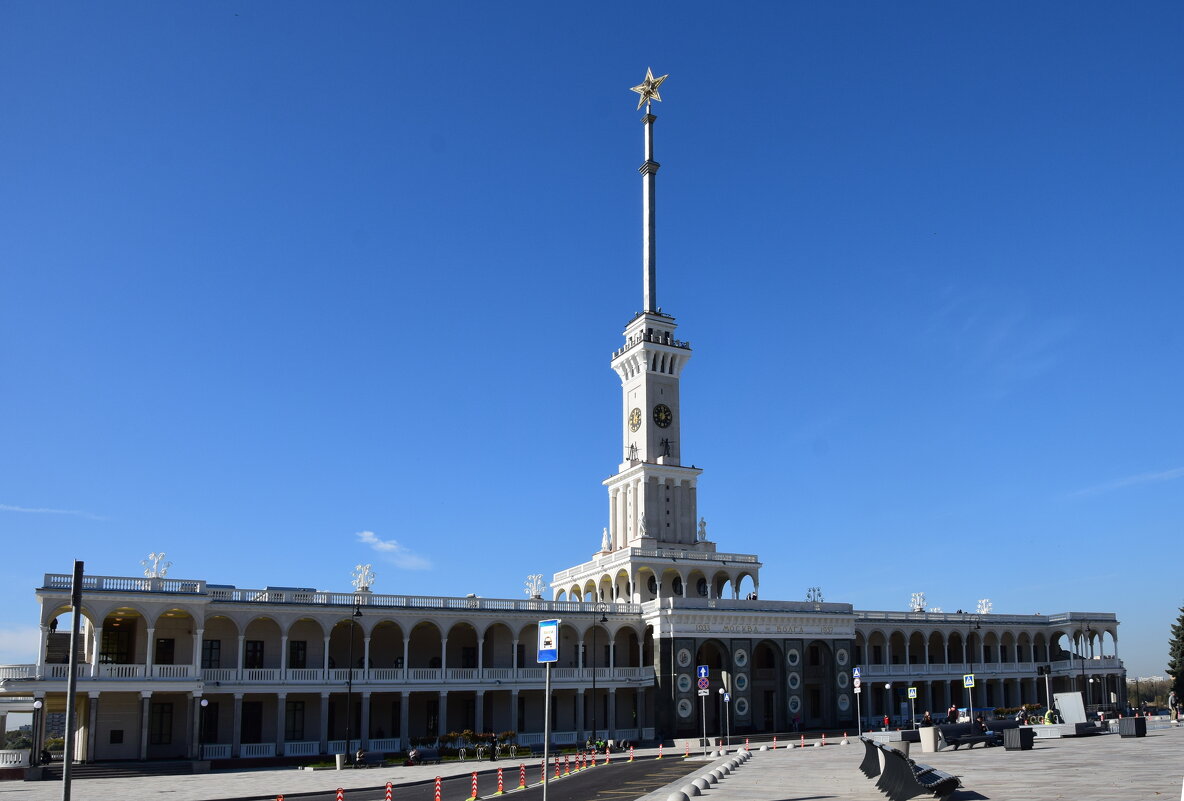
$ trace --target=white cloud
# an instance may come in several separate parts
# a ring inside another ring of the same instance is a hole
[[[1105,484],[1076,491],[1071,494],[1074,496],[1082,496],[1106,492],[1142,484],[1164,482],[1184,478],[1184,466],[1160,472],[1139,474],[1116,480]]]
[[[48,514],[77,516],[93,520],[104,520],[104,518],[85,511],[53,509],[54,508],[38,508],[24,507],[4,504],[0,504],[0,511],[35,514]]]
[[[20,626],[14,627],[0,628],[0,664],[30,664],[36,662],[36,656],[40,641],[40,629],[35,626]]]
[[[431,562],[425,558],[415,554],[410,551],[395,540],[383,540],[370,531],[363,531],[356,534],[359,541],[369,546],[375,551],[383,555],[384,560],[404,569],[411,570],[426,570],[432,567]]]

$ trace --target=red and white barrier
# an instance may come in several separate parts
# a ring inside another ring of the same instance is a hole
[[[657,758],[658,759],[662,759],[663,757],[663,745],[661,742],[659,745],[659,752]]]
[[[496,795],[500,795],[504,794],[503,769],[499,767],[497,773],[497,788]]]
[[[629,760],[627,761],[631,762],[634,761],[634,748],[631,744],[630,746],[629,753]]]
[[[393,784],[390,782],[386,782],[385,788],[384,801],[392,801],[393,789]]]
[[[441,801],[442,778],[438,776],[435,779],[434,795],[435,801]],[[343,801],[343,797],[339,794],[338,801]]]
[[[519,778],[519,789],[525,789],[527,785],[526,784],[526,767],[524,763],[520,763]]]
[[[478,775],[476,771],[471,772],[471,792],[470,799],[475,800],[478,796]]]
[[[344,801],[344,788],[337,788],[336,793],[336,801]]]

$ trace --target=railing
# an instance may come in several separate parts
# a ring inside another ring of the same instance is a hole
[[[283,751],[285,756],[313,756],[319,754],[320,745],[319,741],[296,741],[294,742],[285,742],[283,745]]]
[[[83,591],[98,592],[161,592],[195,594],[205,594],[207,582],[196,580],[159,578],[89,576],[83,576]],[[53,589],[67,591],[71,590],[72,574],[44,574],[43,589]]]
[[[22,749],[18,750],[0,750],[0,768],[21,768],[29,766],[29,749]]]
[[[358,606],[382,608],[415,608],[510,612],[560,612],[594,614],[596,604],[592,602],[562,602],[537,599],[499,599],[466,597],[383,595],[365,592],[343,593],[265,589],[244,589],[206,585],[206,591],[214,601],[223,602],[347,606]],[[621,604],[614,608],[624,612],[635,613],[641,611],[637,605]],[[134,584],[142,583],[144,579],[127,579]]]
[[[865,665],[861,667],[863,677],[902,676],[959,676],[969,672],[978,675],[1009,674],[1019,673],[1034,676],[1037,666],[1047,663],[1023,661],[1024,662],[976,662],[972,664],[962,663],[900,664],[885,665],[879,664]],[[1117,670],[1122,668],[1121,661],[1113,656],[1085,661],[1085,672],[1095,672],[1099,670]],[[1063,660],[1050,663],[1054,674],[1071,674],[1082,670],[1081,660]]]
[[[244,758],[261,757],[275,757],[276,745],[273,741],[269,743],[245,743],[240,745],[240,756]]]
[[[638,738],[638,729],[634,728],[629,729],[617,729],[615,732],[616,736],[614,739],[621,741],[637,742]]]
[[[405,681],[403,668],[378,668],[369,670],[369,680],[379,682],[398,682]]]
[[[646,727],[641,729],[641,739],[645,741],[652,741],[656,738],[655,728],[651,727]]]
[[[472,681],[477,679],[479,671],[475,668],[448,668],[446,671],[446,679],[458,681]]]
[[[233,682],[237,680],[238,669],[230,668],[206,668],[201,670],[201,678],[206,682]]]
[[[278,682],[281,671],[277,668],[247,668],[242,671],[242,680],[250,682]]]
[[[317,682],[322,681],[324,677],[324,673],[323,669],[317,668],[291,668],[287,670],[287,680],[291,682]]]
[[[37,666],[32,664],[23,664],[21,665],[12,665],[0,666],[0,680],[23,679],[33,679],[37,678]]]
[[[369,740],[368,746],[370,751],[386,753],[396,752],[401,750],[401,738],[374,738]]]
[[[152,670],[152,674],[155,678],[190,679],[192,665],[154,665]]]
[[[229,759],[231,755],[231,744],[203,744],[201,750],[201,756],[203,760],[225,759]]]
[[[352,670],[352,680],[351,678],[351,669],[343,669],[333,668],[329,670],[329,679],[333,682],[346,682],[351,680],[355,683],[362,681],[364,674],[364,670],[356,668]]]
[[[491,680],[513,680],[515,677],[515,670],[512,668],[484,668],[484,678]]]
[[[346,753],[346,740],[342,739],[340,740],[329,740],[327,743],[327,754],[333,754]],[[356,738],[351,740],[350,745],[356,749],[358,742]]]
[[[46,677],[53,679],[67,679],[69,676],[69,664],[51,664],[46,666]],[[76,665],[76,675],[80,678],[89,678],[92,673],[92,666],[88,663]]]
[[[407,681],[441,682],[442,677],[442,670],[438,668],[409,668],[407,671]]]
[[[146,665],[138,664],[100,664],[98,667],[98,678],[129,679],[135,679],[144,678]]]

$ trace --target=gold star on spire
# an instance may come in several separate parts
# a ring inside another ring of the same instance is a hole
[[[661,101],[658,88],[669,75],[663,75],[657,78],[653,76],[651,69],[647,67],[647,72],[645,80],[640,84],[630,89],[640,95],[637,110],[652,100]]]

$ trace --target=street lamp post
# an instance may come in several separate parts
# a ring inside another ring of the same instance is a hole
[[[973,650],[970,646],[970,639],[974,632],[981,630],[981,623],[976,619],[974,629],[968,629],[967,641],[968,673],[972,676],[974,671],[973,666],[974,662],[973,655]],[[973,710],[973,687],[966,687],[967,698],[968,720],[970,723],[974,723]]]
[[[726,745],[730,747],[730,694],[721,686],[718,691],[722,698],[724,703],[725,709],[726,735]]]
[[[362,617],[359,604],[355,601],[355,609],[349,621],[349,656],[347,668],[347,697],[346,720],[346,732],[347,736],[346,755],[347,761],[353,762],[352,745],[352,679],[354,667],[354,628],[358,618]]]
[[[592,690],[592,740],[594,748],[597,741],[597,700],[596,689],[597,667],[597,627],[603,623],[607,623],[607,617],[608,605],[602,601],[595,604],[595,611],[600,614],[600,619],[595,623],[593,628]]]
[[[199,706],[198,758],[202,758],[204,749],[205,733],[204,731],[205,727],[206,709],[209,704],[209,699],[202,697]]]
[[[1081,671],[1082,693],[1086,698],[1087,704],[1089,700],[1088,693],[1088,687],[1085,675],[1085,641],[1079,643],[1079,654],[1081,665]],[[1085,635],[1087,641],[1090,637],[1092,630],[1087,623]]]

